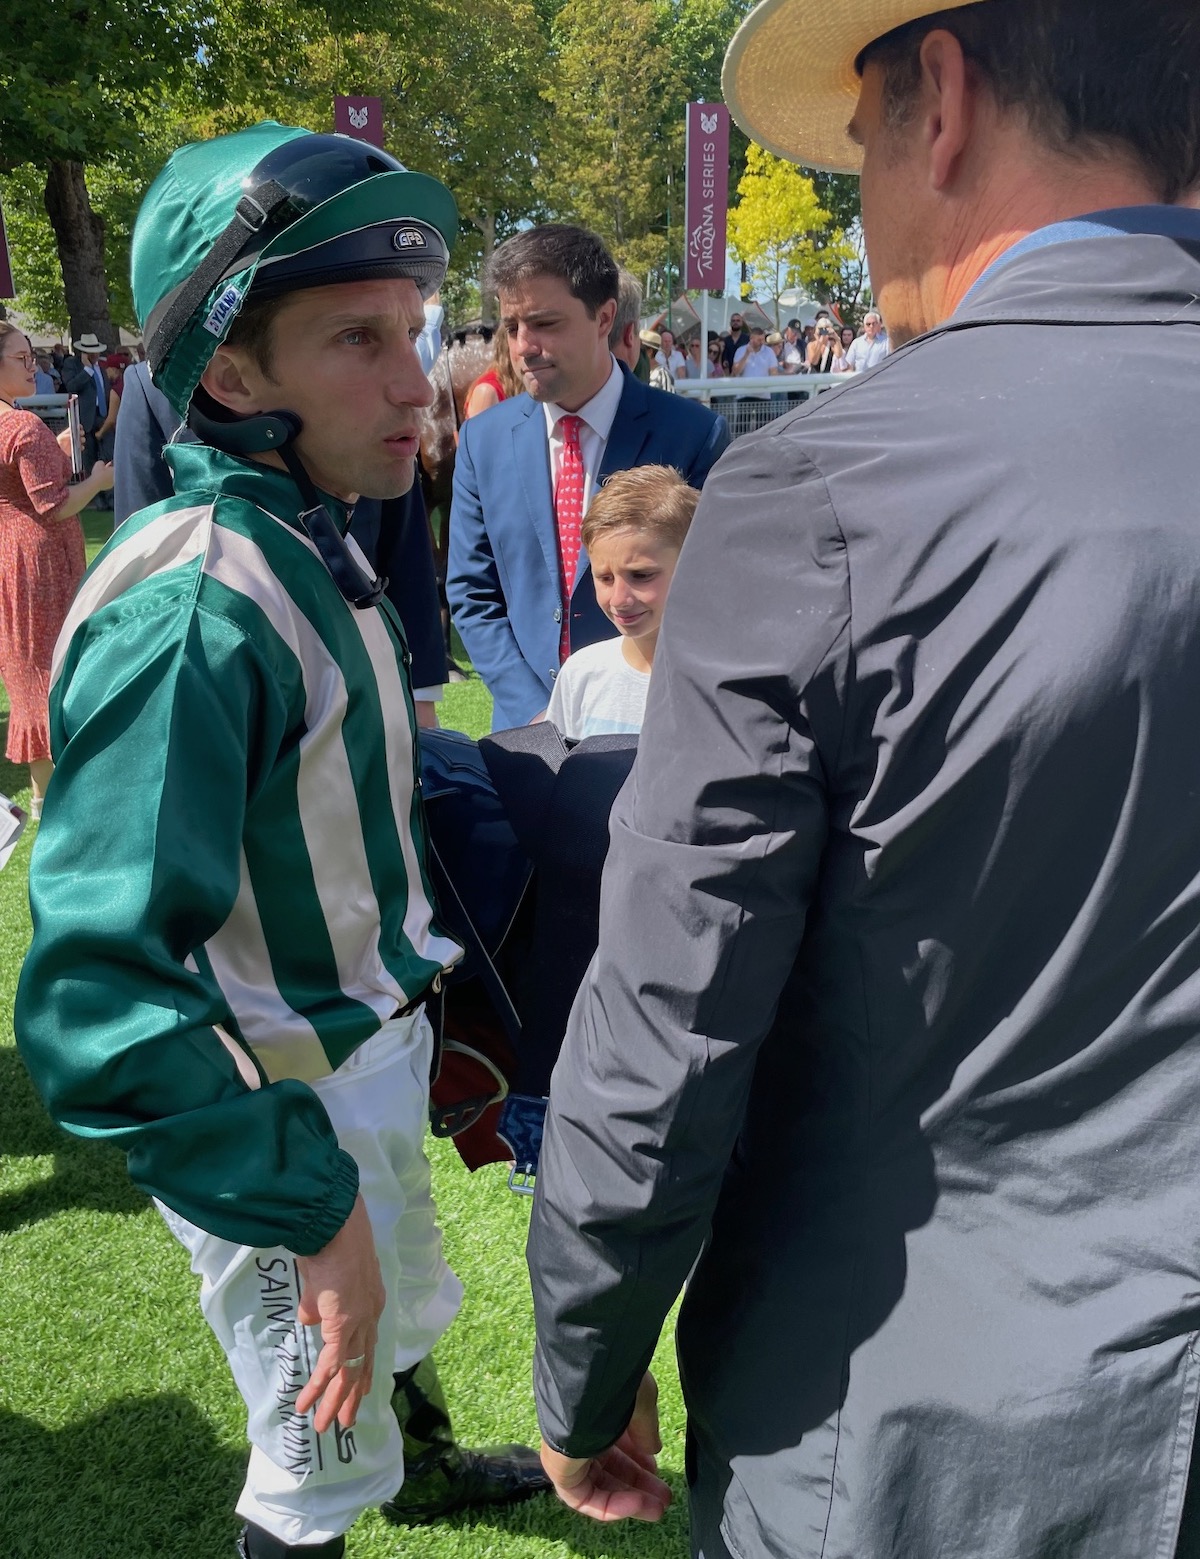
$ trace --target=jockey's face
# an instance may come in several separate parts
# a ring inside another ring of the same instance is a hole
[[[508,335],[512,359],[529,394],[537,401],[554,403],[571,412],[579,409],[604,385],[612,368],[608,339],[616,311],[616,300],[606,301],[593,316],[561,278],[543,275],[534,277],[499,296],[501,325]]]
[[[201,382],[222,404],[244,416],[282,406],[296,413],[304,424],[294,446],[318,488],[350,502],[360,495],[388,499],[410,490],[414,477],[422,409],[434,398],[415,347],[425,321],[421,295],[411,279],[387,278],[307,288],[288,296],[272,322],[267,367],[245,348],[222,344],[206,369]],[[264,464],[281,465],[280,456],[271,450],[258,457]]]

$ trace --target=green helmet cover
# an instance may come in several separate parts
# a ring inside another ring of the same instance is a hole
[[[138,214],[131,247],[131,274],[134,303],[144,331],[152,313],[198,269],[233,219],[247,176],[279,146],[314,133],[268,121],[235,133],[176,150],[149,189]],[[450,250],[458,231],[458,214],[452,195],[441,182],[427,175],[404,170],[379,172],[339,190],[285,227],[238,269],[218,280],[191,315],[154,374],[154,382],[183,416],[207,364],[228,333],[251,288],[261,261],[291,255],[373,224],[416,218],[439,232]]]

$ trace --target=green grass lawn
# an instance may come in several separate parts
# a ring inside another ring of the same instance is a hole
[[[0,1291],[4,1322],[0,1340],[0,1559],[230,1559],[237,1523],[232,1513],[244,1466],[244,1414],[219,1350],[201,1319],[186,1257],[125,1173],[122,1154],[65,1135],[47,1120],[12,1043],[12,1001],[30,933],[26,892],[31,829],[0,878]],[[469,1177],[449,1144],[429,1141],[449,1259],[467,1287],[464,1309],[437,1352],[460,1437],[466,1442],[537,1436],[529,1382],[532,1320],[523,1256],[529,1201],[510,1193],[499,1165]],[[391,1527],[372,1511],[359,1522],[348,1539],[349,1559],[545,1559],[576,1554],[592,1559],[679,1559],[688,1551],[683,1496],[683,1414],[672,1353],[667,1343],[655,1363],[663,1397],[663,1470],[678,1498],[663,1524],[601,1527],[576,1517],[547,1496],[506,1512],[409,1530]],[[479,735],[489,721],[489,700],[477,677],[448,689],[442,723]],[[27,772],[0,761],[0,791],[23,800],[28,794]],[[85,518],[90,557],[104,539],[111,517],[89,511]],[[7,725],[7,706],[0,689],[0,728]]]

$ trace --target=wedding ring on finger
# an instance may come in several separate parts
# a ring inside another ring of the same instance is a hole
[[[350,1370],[361,1368],[365,1362],[365,1355],[361,1355],[344,1361],[342,1368]]]

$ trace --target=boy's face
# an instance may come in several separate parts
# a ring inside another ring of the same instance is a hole
[[[603,534],[588,552],[598,604],[626,638],[642,640],[658,633],[670,584],[679,555],[678,549],[634,528]]]

